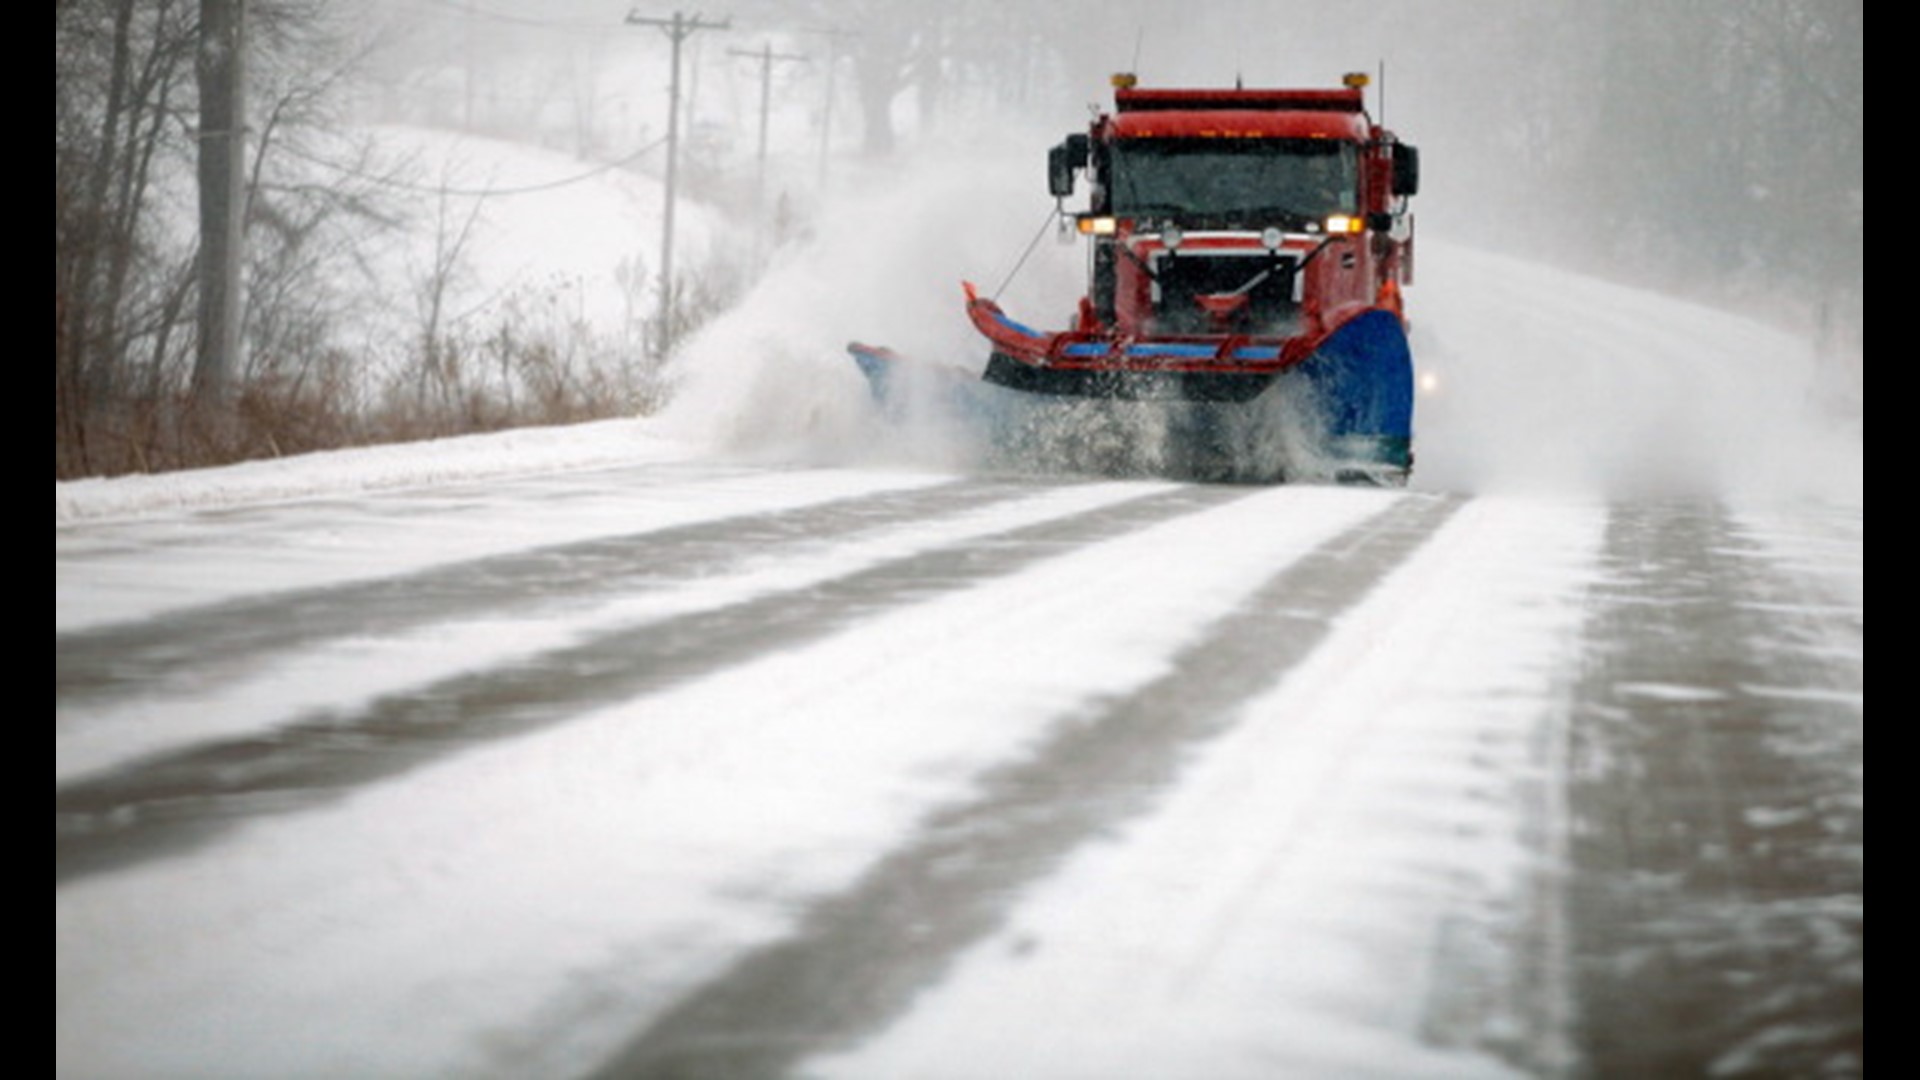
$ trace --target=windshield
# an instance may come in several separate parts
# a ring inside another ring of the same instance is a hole
[[[1122,140],[1113,145],[1111,165],[1112,212],[1119,215],[1182,214],[1201,216],[1234,216],[1261,212],[1317,218],[1333,213],[1352,213],[1358,210],[1358,150],[1353,143],[1330,139],[1155,138]]]

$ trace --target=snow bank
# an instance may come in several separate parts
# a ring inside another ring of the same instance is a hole
[[[55,526],[99,519],[321,496],[357,494],[408,487],[564,470],[638,463],[683,460],[698,453],[697,448],[662,436],[643,420],[623,419],[319,453],[198,470],[56,483]]]
[[[1759,500],[1817,497],[1859,503],[1864,482],[1859,430],[1824,411],[1811,344],[1739,316],[1535,264],[1422,238],[1419,281],[1408,293],[1416,363],[1434,386],[1423,391],[1416,407],[1417,485],[1436,489],[1616,496],[1716,495]]]

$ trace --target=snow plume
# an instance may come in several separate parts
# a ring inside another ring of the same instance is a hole
[[[1416,486],[1472,492],[1514,491],[1621,496],[1712,495],[1754,499],[1819,496],[1859,502],[1862,475],[1857,432],[1823,409],[1810,343],[1745,319],[1642,291],[1422,238],[1417,285],[1407,291],[1413,350],[1424,387],[1416,404]]]
[[[806,242],[777,252],[764,277],[739,305],[703,328],[674,357],[674,400],[661,421],[673,430],[728,452],[761,458],[964,465],[974,449],[934,411],[914,411],[908,424],[883,426],[847,346],[851,340],[890,347],[916,365],[958,367],[976,375],[985,363],[985,346],[964,315],[961,281],[974,281],[986,295],[1001,287],[1038,229],[1052,230],[1053,203],[1044,188],[1045,135],[1005,137],[1004,147],[934,148],[907,160],[875,165],[844,179],[811,223]],[[1047,325],[1063,322],[1073,310],[1084,276],[1084,249],[1044,234],[1001,297],[1011,313]]]
[[[1407,294],[1416,364],[1423,383],[1415,414],[1415,487],[1468,492],[1521,491],[1610,496],[1723,495],[1749,498],[1830,495],[1857,502],[1861,477],[1857,433],[1840,433],[1821,411],[1811,345],[1760,324],[1646,292],[1422,237],[1418,278]],[[981,148],[934,150],[849,177],[816,218],[807,242],[783,250],[745,301],[704,328],[675,358],[676,395],[664,421],[675,434],[759,460],[1084,471],[1088,450],[1131,437],[1124,460],[1151,469],[1154,429],[1116,430],[1111,407],[1076,409],[1020,429],[1021,461],[933,403],[936,393],[909,394],[904,422],[884,424],[846,347],[850,340],[894,348],[909,374],[943,366],[978,373],[987,348],[963,315],[959,281],[972,279],[986,295],[999,290],[1052,208],[1040,176],[1046,135],[1026,132]],[[1000,298],[1010,316],[1034,326],[1065,326],[1084,284],[1085,247],[1043,235]]]

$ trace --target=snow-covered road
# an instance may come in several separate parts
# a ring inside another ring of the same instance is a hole
[[[704,443],[674,417],[56,488],[56,1062],[67,1076],[1333,1077],[1785,1072],[1839,1075],[1858,1069],[1863,861],[1863,525],[1856,444],[1808,422],[1789,347],[1748,323],[1463,251],[1426,255],[1415,344],[1445,390],[1422,404],[1420,473],[1408,491],[1183,485],[1156,479],[990,474],[913,454],[854,453],[843,429],[795,456],[790,428],[742,455],[740,419]],[[821,375],[807,417],[836,425],[857,382]]]

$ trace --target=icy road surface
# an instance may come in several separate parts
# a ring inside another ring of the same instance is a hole
[[[1538,286],[1585,316],[1552,392],[1530,400],[1526,350],[1473,339],[1469,295],[1433,270],[1423,358],[1448,357],[1450,385],[1479,391],[1425,406],[1420,478],[1410,490],[1210,486],[863,462],[755,463],[630,422],[56,490],[56,1059],[61,1076],[1075,1078],[1853,1075],[1862,1068],[1863,516],[1858,494],[1757,493],[1721,468],[1715,408],[1656,380],[1673,355],[1728,336],[1709,318],[1562,281]],[[1777,437],[1738,464],[1786,460]]]

